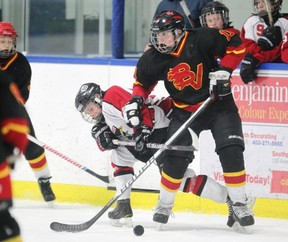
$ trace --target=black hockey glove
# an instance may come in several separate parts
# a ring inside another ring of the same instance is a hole
[[[134,133],[133,138],[135,142],[135,151],[139,152],[144,153],[147,151],[147,147],[146,144],[147,144],[149,140],[149,136],[151,135],[151,128],[150,128],[146,125],[142,125],[141,127],[137,128],[136,132]]]
[[[217,70],[219,71],[211,72],[209,73],[210,83],[210,93],[214,93],[215,97],[219,100],[222,100],[229,96],[231,93],[231,89],[230,74],[228,71],[222,70]]]
[[[123,110],[123,116],[128,126],[134,128],[139,126],[143,120],[143,115],[142,117],[141,111],[144,101],[142,97],[140,96],[135,96],[123,107],[122,112]]]
[[[248,53],[247,53],[242,61],[242,63],[240,71],[240,75],[242,79],[242,81],[246,84],[253,81],[257,78],[256,70],[259,65],[259,60],[256,59],[252,54]]]
[[[109,150],[118,148],[118,146],[113,143],[113,139],[116,139],[116,137],[111,131],[106,123],[101,122],[93,126],[92,130],[91,131],[92,136],[96,141],[100,149],[105,150]]]
[[[278,26],[269,26],[264,30],[263,35],[258,40],[258,45],[265,51],[270,50],[274,48],[279,45],[283,38],[282,35],[281,28]]]

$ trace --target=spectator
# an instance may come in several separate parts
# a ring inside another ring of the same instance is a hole
[[[162,11],[167,10],[175,10],[180,13],[184,18],[185,23],[187,29],[198,28],[196,27],[201,27],[199,19],[200,14],[201,10],[205,5],[206,3],[213,2],[213,0],[166,0],[162,0],[159,4],[155,12],[154,17],[160,14]],[[188,9],[190,13],[189,17],[190,19],[189,21],[188,17],[180,4],[181,1],[186,3]],[[191,26],[190,22],[192,22],[195,26]]]
[[[208,27],[212,28],[223,29],[234,32],[235,33],[240,35],[240,31],[234,28],[231,24],[229,16],[229,9],[222,3],[218,1],[214,1],[206,4],[201,11],[201,14],[199,18],[202,27]]]
[[[254,81],[257,77],[256,70],[261,63],[268,62],[279,62],[281,53],[281,42],[284,36],[288,31],[288,19],[283,16],[280,12],[282,4],[282,0],[271,0],[270,3],[272,5],[267,7],[264,0],[254,0],[254,5],[255,13],[250,16],[244,24],[241,31],[241,36],[244,42],[246,49],[246,54],[242,62],[240,71],[240,75],[244,83],[248,83]],[[271,9],[270,14],[271,12],[270,18],[267,9]]]

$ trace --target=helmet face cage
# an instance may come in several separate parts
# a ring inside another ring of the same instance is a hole
[[[206,27],[208,27],[206,19],[206,16],[214,14],[220,14],[223,22],[223,28],[227,27],[229,24],[229,10],[223,3],[216,1],[215,2],[211,2],[207,4],[206,5],[201,11],[200,20],[201,26]]]
[[[279,13],[281,9],[283,0],[270,0],[271,8],[271,12],[273,16]],[[254,10],[254,11],[259,17],[263,17],[268,15],[267,11],[259,11],[258,6],[258,4],[260,0],[254,0],[254,6],[253,4]],[[267,5],[266,8],[267,10]]]
[[[13,46],[11,50],[4,50],[0,51],[0,58],[8,58],[14,54],[15,54],[16,50],[16,37],[18,36],[13,26],[10,22],[0,22],[0,37],[8,37],[12,38],[13,42]]]
[[[152,23],[151,28],[150,40],[152,44],[159,52],[163,53],[168,54],[174,51],[177,47],[180,41],[184,35],[185,29],[185,25],[183,17],[181,14],[175,11],[164,11],[154,18],[154,19]],[[173,34],[174,38],[174,45],[172,46],[168,46],[164,44],[159,44],[158,41],[157,36],[159,33],[163,33],[166,32],[170,32]],[[180,36],[178,31],[178,29],[179,31],[180,29],[181,33]]]
[[[102,117],[102,113],[97,115],[97,117],[94,117],[90,115],[91,114],[85,112],[85,108],[86,108],[88,104],[93,103],[101,108],[102,103],[102,99],[103,93],[99,85],[92,83],[89,83],[82,85],[76,96],[75,101],[75,106],[77,110],[81,113],[82,118],[86,121],[90,123],[96,124],[101,121]]]

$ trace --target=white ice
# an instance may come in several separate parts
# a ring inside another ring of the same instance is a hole
[[[146,230],[142,236],[135,236],[131,228],[123,227],[115,227],[111,226],[107,217],[107,213],[103,214],[98,221],[87,230],[79,233],[55,232],[50,229],[50,223],[55,221],[63,223],[74,224],[82,223],[90,219],[100,211],[102,207],[97,207],[86,205],[55,203],[51,209],[43,202],[16,200],[14,203],[14,207],[11,211],[14,216],[18,221],[21,227],[23,242],[78,242],[82,241],[89,242],[135,242],[157,242],[161,241],[170,242],[223,242],[227,241],[236,242],[288,242],[288,220],[271,219],[255,217],[256,221],[252,234],[243,234],[237,233],[226,226],[226,216],[206,214],[196,214],[188,212],[180,212],[174,213],[175,217],[170,217],[168,224],[164,225],[161,231],[156,229],[156,225],[152,220],[153,210],[134,210],[133,225],[142,224]]]

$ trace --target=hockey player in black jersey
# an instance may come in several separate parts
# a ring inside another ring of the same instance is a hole
[[[30,65],[28,61],[24,55],[16,50],[16,42],[17,34],[13,26],[10,22],[0,22],[0,67],[6,79],[10,81],[15,83],[18,87],[20,91],[21,95],[21,100],[19,100],[24,106],[27,101],[30,93],[30,88],[31,76],[32,74]],[[49,203],[51,203],[55,200],[55,196],[50,185],[50,181],[51,176],[46,157],[45,153],[43,148],[37,145],[30,141],[24,154],[35,176],[38,181],[39,187],[44,200]],[[24,110],[27,120],[28,118],[30,129],[30,135],[35,136],[35,132],[31,121],[28,113]]]
[[[186,32],[183,17],[177,11],[165,11],[154,18],[151,27],[151,41],[153,47],[145,52],[138,61],[135,72],[135,81],[131,100],[126,104],[123,110],[127,124],[137,128],[141,123],[139,116],[144,101],[152,90],[159,80],[164,80],[165,87],[173,101],[174,108],[171,121],[168,128],[168,138],[170,138],[174,133],[208,97],[212,93],[214,100],[189,126],[198,136],[204,130],[211,130],[216,146],[216,150],[222,166],[225,183],[227,187],[233,211],[233,218],[242,226],[249,226],[254,224],[254,215],[247,207],[246,186],[246,175],[243,155],[244,145],[241,120],[231,90],[230,76],[240,63],[245,53],[245,49],[239,36],[230,31],[207,28],[200,28]],[[176,194],[180,187],[185,171],[194,158],[193,152],[175,152],[165,151],[164,155],[160,194],[157,207],[153,217],[154,221],[163,224],[167,223],[173,207]],[[179,145],[191,145],[191,137],[187,130],[172,144]],[[215,57],[220,57],[220,63],[216,62]]]
[[[25,118],[25,114],[22,106],[17,101],[15,97],[21,97],[18,95],[19,91],[16,85],[8,80],[6,78],[2,71],[0,69],[0,241],[5,242],[11,241],[22,242],[20,228],[16,220],[14,219],[9,210],[13,204],[13,199],[11,179],[11,174],[10,170],[14,167],[14,163],[25,150],[28,144],[27,135],[29,132],[28,120]],[[14,97],[13,93],[17,94]]]

